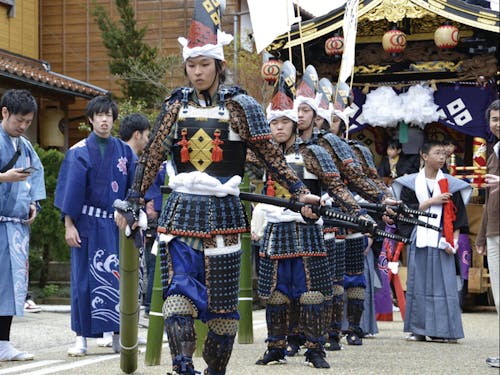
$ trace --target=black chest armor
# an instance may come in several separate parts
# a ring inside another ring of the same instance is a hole
[[[177,122],[174,126],[172,150],[173,158],[177,173],[200,171],[215,177],[229,178],[238,175],[243,177],[246,154],[246,145],[236,133],[230,127],[228,108],[217,106],[205,107],[189,105],[179,111]]]
[[[322,191],[321,187],[321,183],[317,176],[308,171],[307,170],[304,164],[303,158],[301,154],[294,153],[286,155],[286,159],[287,163],[296,173],[298,177],[306,186],[311,192],[311,193],[316,195],[321,196]]]

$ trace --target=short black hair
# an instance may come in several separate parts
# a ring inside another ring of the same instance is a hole
[[[433,139],[427,139],[426,141],[425,139],[420,149],[420,153],[423,154],[428,154],[431,148],[435,147],[436,146],[444,146],[442,141],[437,140]]]
[[[446,138],[442,140],[441,143],[445,146],[451,145],[458,146],[457,141],[455,139],[451,138]]]
[[[488,123],[490,121],[490,117],[491,111],[496,110],[500,110],[500,99],[496,99],[498,100],[493,101],[488,107],[486,111],[486,119]]]
[[[389,141],[387,145],[387,148],[391,148],[393,149],[400,150],[402,149],[402,145],[399,140],[393,139]]]
[[[29,113],[36,113],[38,109],[38,106],[36,101],[29,91],[25,90],[15,89],[10,89],[4,93],[1,99],[0,104],[0,108],[6,107],[10,115],[11,114],[18,114],[25,115]]]
[[[141,133],[150,128],[150,123],[148,119],[143,115],[139,113],[133,113],[123,118],[120,124],[119,131],[119,136],[123,141],[127,142],[132,136],[135,131],[139,131]]]
[[[116,103],[108,96],[97,96],[89,101],[86,107],[86,116],[89,118],[93,118],[94,115],[100,113],[106,113],[110,110],[112,111],[113,121],[117,120],[118,114],[118,108]]]

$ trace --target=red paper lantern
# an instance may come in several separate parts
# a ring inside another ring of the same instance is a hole
[[[274,84],[276,81],[279,75],[282,63],[282,62],[276,59],[270,59],[265,63],[264,63],[261,69],[261,74],[262,78],[270,84]]]
[[[337,56],[342,55],[344,48],[344,38],[341,36],[335,36],[328,38],[325,42],[325,51],[328,56]]]
[[[456,26],[452,25],[445,24],[436,29],[434,36],[434,40],[437,47],[441,49],[451,49],[457,46],[459,39],[459,30]]]
[[[392,54],[398,54],[404,51],[406,47],[406,37],[405,33],[397,29],[393,29],[386,32],[383,36],[382,41],[382,45],[385,51]]]

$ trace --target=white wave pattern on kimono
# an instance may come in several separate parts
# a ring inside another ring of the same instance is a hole
[[[92,308],[91,310],[92,318],[104,321],[112,321],[119,324],[119,290],[110,282],[109,275],[113,275],[118,281],[120,277],[119,272],[119,258],[114,254],[110,254],[100,249],[95,252],[90,269],[91,276],[101,283],[90,291],[93,297],[91,301]]]

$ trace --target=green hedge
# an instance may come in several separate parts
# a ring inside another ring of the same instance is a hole
[[[40,202],[41,206],[41,210],[31,228],[30,249],[29,262],[30,260],[30,279],[32,283],[37,281],[41,288],[45,287],[47,280],[48,265],[50,261],[69,261],[70,257],[70,251],[65,239],[65,229],[58,209],[54,207],[54,197],[58,173],[64,157],[63,153],[55,149],[46,150],[36,145],[35,149],[41,160],[44,169],[47,198]]]

